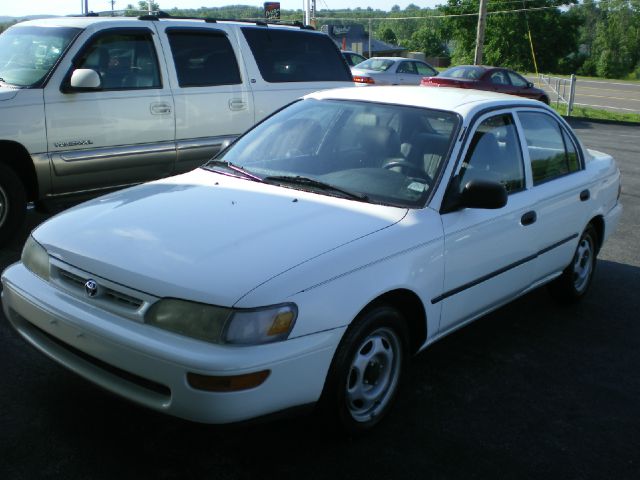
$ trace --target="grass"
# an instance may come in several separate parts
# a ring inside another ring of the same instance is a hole
[[[572,117],[578,117],[597,120],[603,120],[624,122],[639,123],[640,125],[640,114],[630,113],[621,113],[578,106],[574,106],[572,113]],[[566,115],[567,111],[567,105],[561,105],[557,106],[553,105],[552,106],[555,110],[562,115]]]

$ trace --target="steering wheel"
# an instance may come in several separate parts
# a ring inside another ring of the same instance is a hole
[[[422,169],[410,162],[405,160],[393,160],[383,165],[383,168],[389,170],[395,167],[399,167],[401,171],[405,171],[408,176],[425,180],[429,184],[433,183],[431,177]]]

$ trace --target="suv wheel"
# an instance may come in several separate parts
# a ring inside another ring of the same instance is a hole
[[[13,235],[23,220],[26,212],[26,193],[22,181],[10,167],[0,164],[0,246],[5,244]]]

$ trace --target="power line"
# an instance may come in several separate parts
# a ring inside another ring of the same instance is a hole
[[[397,17],[351,17],[347,18],[339,17],[316,17],[316,20],[329,20],[352,21],[365,19],[370,20],[382,21],[405,20],[435,19],[439,19],[461,17],[467,17],[478,16],[478,12],[472,13],[448,14],[425,15],[423,16]],[[533,7],[508,10],[503,10],[487,12],[487,15],[507,14],[557,9],[561,7],[573,8],[574,4],[561,4],[563,5],[540,7]]]

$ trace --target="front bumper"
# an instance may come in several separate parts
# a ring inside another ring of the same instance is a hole
[[[21,263],[8,267],[2,275],[2,304],[6,316],[17,331],[32,345],[59,363],[85,378],[114,393],[150,408],[190,420],[207,423],[228,423],[242,421],[300,405],[312,403],[319,399],[330,363],[345,328],[331,330],[272,344],[246,347],[221,346],[194,340],[124,318],[95,307],[52,286],[27,270]],[[194,389],[187,382],[187,372],[215,376],[241,375],[269,369],[270,374],[264,383],[252,389],[232,392],[210,392]]]

